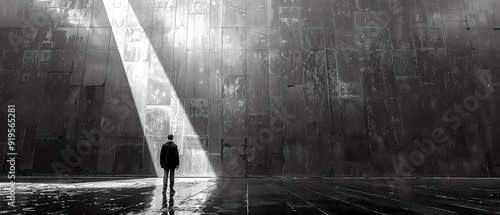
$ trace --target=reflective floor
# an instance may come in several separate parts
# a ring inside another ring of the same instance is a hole
[[[178,178],[175,185],[176,192],[162,195],[162,180],[158,178],[124,179],[78,179],[66,180],[29,178],[16,180],[16,208],[6,206],[9,183],[0,183],[2,206],[0,210],[1,214],[77,214],[500,214],[500,180],[482,179],[452,179],[417,180],[411,179],[397,181],[357,179],[208,179]]]

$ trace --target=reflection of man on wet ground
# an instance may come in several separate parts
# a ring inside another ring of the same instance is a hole
[[[173,198],[174,194],[172,191],[169,196],[169,200],[167,205],[167,198],[165,194],[163,194],[163,208],[167,208],[167,211],[168,209],[170,215],[173,215],[175,211],[174,210],[174,200]]]
[[[162,146],[160,156],[160,162],[161,166],[164,170],[163,189],[163,193],[165,193],[167,188],[167,179],[170,173],[170,192],[173,193],[176,191],[173,188],[174,184],[175,170],[179,168],[179,154],[177,146],[172,140],[173,140],[173,135],[171,134],[169,135],[168,136],[168,141],[164,144]]]

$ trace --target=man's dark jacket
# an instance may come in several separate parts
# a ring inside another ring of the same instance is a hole
[[[163,144],[162,147],[160,155],[160,163],[162,168],[167,169],[172,169],[176,168],[177,165],[179,165],[179,154],[177,146],[173,141],[167,141],[167,143]]]

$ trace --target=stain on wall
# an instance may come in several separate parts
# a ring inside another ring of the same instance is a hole
[[[500,172],[498,135],[500,126],[499,97],[500,16],[494,12],[500,9],[498,0],[162,0],[2,0],[0,7],[0,121],[7,121],[6,106],[12,104],[17,106],[18,168],[19,175],[43,174],[100,175],[154,175],[160,170],[158,151],[169,133],[173,133],[181,155],[180,176],[302,176],[381,176],[389,174],[404,176],[486,176]],[[6,150],[6,134],[1,132],[0,149],[4,158]],[[6,130],[6,123],[1,123],[0,130]],[[168,80],[156,78],[165,74]],[[8,171],[4,162],[2,173]]]

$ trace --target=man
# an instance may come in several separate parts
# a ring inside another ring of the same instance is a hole
[[[174,136],[171,134],[169,135],[168,136],[168,141],[164,144],[162,146],[160,156],[160,162],[161,166],[164,170],[163,189],[163,193],[165,193],[167,188],[167,179],[170,173],[170,192],[173,193],[176,191],[173,189],[174,183],[174,175],[175,170],[179,168],[179,154],[178,149],[176,144],[172,141]]]

